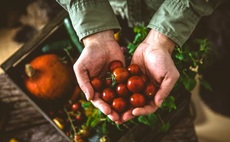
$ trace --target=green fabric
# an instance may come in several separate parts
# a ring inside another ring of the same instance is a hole
[[[198,23],[202,16],[210,15],[219,4],[222,3],[222,0],[127,0],[128,12],[128,18],[130,25],[134,26],[139,25],[144,25],[149,28],[154,29],[166,35],[180,46],[182,46],[189,37]],[[120,30],[121,28],[111,7],[108,0],[57,0],[69,13],[71,19],[74,27],[80,39],[97,32],[110,29],[116,30]],[[118,2],[123,0],[115,0]]]
[[[72,22],[74,28],[80,40],[85,37],[92,34],[102,31],[111,29],[115,30],[115,32],[121,29],[118,20],[117,20],[109,3],[108,0],[57,0],[68,12]]]
[[[184,42],[185,42],[192,32],[199,21],[201,17],[195,14],[189,6],[189,4],[185,2],[182,2],[178,0],[166,0],[159,8],[151,20],[148,26],[148,27],[156,30],[164,34],[170,38],[180,46],[182,46]]]
[[[210,0],[209,2],[204,0],[182,0],[184,1],[178,0],[165,0],[154,15],[149,23],[148,27],[152,29],[154,29],[166,35],[180,46],[182,46],[189,37],[202,17],[210,14],[213,12],[217,5],[221,3],[221,1],[216,1],[218,2],[214,3]]]

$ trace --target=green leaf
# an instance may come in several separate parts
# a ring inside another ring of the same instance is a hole
[[[86,101],[83,103],[81,103],[81,106],[85,109],[86,109],[91,106],[92,106],[92,103],[90,101]]]
[[[168,121],[167,123],[163,123],[161,127],[160,128],[160,132],[167,132],[170,128],[170,123]]]
[[[128,49],[130,54],[132,55],[138,46],[139,45],[136,45],[132,43],[131,43],[127,46],[127,50]]]
[[[145,116],[139,116],[138,119],[139,122],[145,124],[149,126],[150,124],[147,117]]]
[[[178,53],[174,56],[179,60],[182,61],[184,58],[183,53]]]
[[[148,115],[143,116],[139,116],[138,119],[139,122],[149,126],[151,127],[155,126],[158,121],[158,118],[156,114],[153,113]]]
[[[170,95],[171,96],[166,97],[161,106],[161,108],[165,108],[169,110],[170,113],[172,111],[172,109],[176,109],[176,106],[174,97]]]
[[[135,44],[139,44],[140,41],[141,43],[141,36],[143,36],[139,33],[137,34],[136,35],[133,42]]]
[[[103,124],[102,122],[102,133],[105,134],[107,133],[107,125],[105,121]]]
[[[158,121],[158,118],[156,114],[152,113],[152,114],[147,115],[149,122],[150,125],[148,126],[152,127],[155,126]]]
[[[212,91],[213,91],[211,85],[206,81],[201,78],[199,78],[199,80],[200,84],[206,88],[207,90]]]
[[[194,89],[197,83],[198,82],[194,79],[196,78],[191,78],[185,77],[183,80],[183,84],[186,90],[191,91]]]

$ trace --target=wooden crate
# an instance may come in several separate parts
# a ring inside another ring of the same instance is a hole
[[[22,82],[22,75],[24,71],[24,65],[30,61],[30,60],[39,55],[42,54],[41,48],[48,43],[51,43],[52,41],[56,41],[64,39],[68,39],[70,38],[63,24],[64,17],[65,18],[67,18],[68,14],[64,11],[62,11],[53,19],[37,34],[30,41],[26,43],[16,52],[8,59],[1,65],[2,68],[7,75],[8,77],[15,85],[35,108],[60,132],[61,136],[62,134],[66,139],[70,140],[69,139],[64,132],[57,127],[57,126],[49,116],[47,113],[48,113],[46,109],[46,104],[38,99],[37,99],[26,90],[25,87]]]

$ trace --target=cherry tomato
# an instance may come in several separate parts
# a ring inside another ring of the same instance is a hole
[[[75,118],[78,122],[81,122],[83,119],[83,115],[80,113],[76,115]]]
[[[127,103],[125,99],[121,97],[117,97],[119,98],[115,98],[112,103],[112,107],[115,111],[119,113],[123,113],[126,109],[127,107]]]
[[[112,74],[113,74],[117,83],[122,83],[126,82],[129,77],[129,74],[127,69],[125,68],[120,68],[122,67],[118,68],[114,69],[114,70]]]
[[[84,142],[84,140],[80,134],[78,134],[74,136],[74,142]]]
[[[120,83],[116,85],[116,93],[121,97],[129,97],[130,96],[130,92],[127,87],[125,83]]]
[[[134,107],[142,107],[146,105],[146,98],[142,95],[144,94],[137,93],[133,93],[135,94],[131,95],[130,100],[130,104]]]
[[[121,67],[123,67],[123,63],[119,60],[115,60],[111,62],[110,62],[108,66],[108,70],[111,72],[113,72],[114,69]]]
[[[75,112],[79,110],[81,106],[81,104],[77,102],[71,105],[71,110]]]
[[[77,124],[75,125],[79,125],[78,126],[82,124],[86,119],[86,117],[83,111],[78,111],[78,112],[74,114],[74,117],[76,121],[75,123]],[[73,116],[72,115],[72,117],[73,117]]]
[[[101,77],[100,79],[97,75],[95,78],[94,76],[91,80],[91,84],[94,89],[94,91],[101,91],[103,87],[103,81],[101,79]]]
[[[141,75],[141,73],[142,73],[140,68],[139,65],[135,64],[132,64],[128,66],[127,69],[131,76],[136,75]]]
[[[145,96],[151,99],[153,99],[157,91],[157,89],[156,85],[150,82],[148,83],[147,83],[145,88],[144,91]]]
[[[115,91],[113,89],[109,88],[105,88],[102,92],[102,98],[105,102],[110,103],[113,101],[116,96]]]
[[[133,76],[129,78],[127,82],[127,87],[131,92],[136,93],[143,91],[145,86],[143,79],[139,76]]]
[[[149,77],[145,74],[141,74],[140,76],[143,80],[145,84],[150,81]]]

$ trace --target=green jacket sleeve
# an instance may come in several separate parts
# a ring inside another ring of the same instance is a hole
[[[202,16],[206,16],[211,14],[214,10],[222,1],[220,0],[165,0],[161,5],[152,18],[148,26],[148,28],[154,29],[164,34],[174,41],[177,45],[182,46],[189,37],[195,28]]]
[[[121,28],[117,19],[108,1],[109,0],[56,0],[63,8],[67,10],[71,19],[74,28],[80,40],[85,37],[92,34],[102,31],[111,29],[119,31]]]

